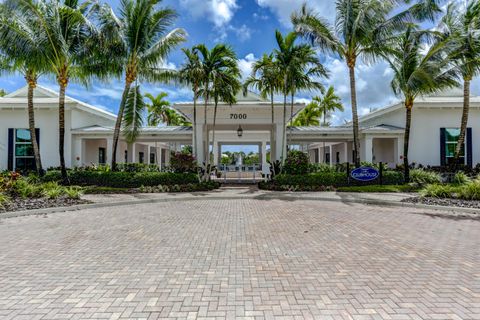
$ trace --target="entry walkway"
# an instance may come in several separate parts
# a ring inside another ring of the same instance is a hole
[[[0,319],[137,319],[236,319],[241,320],[294,319],[352,320],[401,319],[480,319],[480,237],[480,222],[433,217],[424,209],[383,207],[328,201],[292,201],[268,198],[268,193],[251,189],[225,188],[214,194],[207,194],[192,201],[171,201],[99,208],[51,214],[44,217],[33,216],[0,220]],[[164,195],[168,197],[192,197],[192,195]],[[136,197],[154,197],[158,195],[138,195]],[[208,199],[217,196],[219,200]]]

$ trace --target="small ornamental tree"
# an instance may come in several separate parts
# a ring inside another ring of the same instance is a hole
[[[284,173],[292,175],[303,175],[308,173],[309,169],[309,159],[307,154],[303,152],[295,150],[293,150],[288,153],[284,166]]]
[[[170,160],[170,166],[172,170],[176,173],[195,173],[196,171],[197,166],[195,157],[191,154],[190,153],[178,152],[172,152]]]

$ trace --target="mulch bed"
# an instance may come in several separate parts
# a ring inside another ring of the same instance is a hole
[[[480,201],[476,200],[470,200],[454,199],[444,198],[422,197],[413,197],[402,200],[402,202],[417,203],[429,205],[446,206],[466,208],[471,208],[480,209]]]
[[[39,198],[24,199],[20,198],[14,198],[9,202],[2,207],[0,207],[0,214],[2,213],[14,211],[21,211],[28,210],[49,208],[58,207],[67,207],[82,204],[87,204],[92,202],[90,201],[81,199],[59,198],[55,199]]]

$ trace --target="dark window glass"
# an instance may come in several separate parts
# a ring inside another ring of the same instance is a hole
[[[451,164],[453,160],[455,153],[457,142],[459,138],[460,133],[460,129],[458,128],[448,128],[446,129],[445,130],[445,157],[446,155],[447,164]],[[465,163],[465,141],[461,148],[460,157],[460,163]]]
[[[125,150],[124,155],[124,162],[127,163],[128,163],[128,152],[129,151]]]
[[[34,158],[16,158],[15,161],[15,169],[18,171],[30,171],[35,170],[35,162]]]
[[[325,156],[325,163],[330,163],[330,153],[326,153]]]
[[[144,152],[139,152],[139,163],[142,163],[143,165],[144,161]]]
[[[150,163],[153,164],[155,163],[155,153],[150,153]]]
[[[34,156],[33,147],[31,143],[27,144],[17,144],[15,150],[15,156],[18,157],[30,156]]]
[[[105,157],[106,149],[104,148],[99,148],[99,164],[105,164],[106,162]]]

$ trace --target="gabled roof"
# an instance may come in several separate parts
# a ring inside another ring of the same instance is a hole
[[[415,100],[414,108],[463,108],[463,91],[456,88],[438,94],[419,97]],[[359,118],[359,122],[361,123],[369,120],[378,118],[396,111],[405,108],[403,101],[399,101],[389,106],[372,112]],[[471,108],[480,108],[480,96],[471,96],[470,99]]]
[[[151,134],[174,133],[172,134],[179,133],[193,133],[192,127],[182,126],[161,126],[159,127],[142,127],[140,130],[141,133]],[[89,126],[75,129],[72,130],[73,133],[113,133],[114,129],[113,127],[102,126],[98,125]]]
[[[104,110],[71,97],[67,96],[65,98],[65,103],[70,105],[75,108],[110,120],[116,120],[116,115]],[[49,106],[58,104],[58,93],[45,87],[38,85],[34,91],[34,101],[36,107]],[[21,105],[26,104],[26,102],[28,91],[28,86],[25,86],[1,98],[0,99],[0,108],[4,105],[20,104]]]

